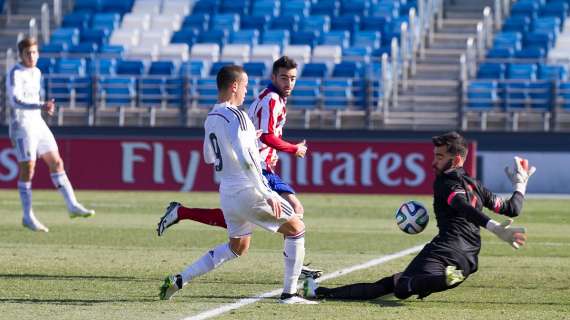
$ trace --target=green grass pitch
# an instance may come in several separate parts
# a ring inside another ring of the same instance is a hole
[[[89,219],[69,219],[60,196],[55,190],[34,191],[34,209],[40,220],[51,229],[47,234],[30,232],[21,226],[21,208],[16,190],[2,190],[0,194],[0,319],[180,319],[280,288],[282,283],[282,237],[259,230],[255,232],[249,254],[192,282],[170,301],[159,301],[158,288],[166,274],[178,272],[209,249],[226,239],[225,230],[192,222],[183,222],[173,227],[161,238],[156,237],[155,226],[169,201],[178,200],[189,206],[216,207],[219,196],[215,193],[127,192],[78,192],[78,196],[84,204],[97,210],[97,215]],[[528,246],[517,251],[483,230],[483,247],[480,257],[480,270],[457,289],[432,295],[423,300],[410,299],[402,301],[389,297],[363,302],[325,301],[315,306],[289,306],[277,304],[274,297],[222,314],[221,319],[536,319],[570,319],[570,200],[552,200],[530,199],[516,224],[526,226],[529,234]],[[433,216],[426,231],[416,236],[404,234],[395,225],[393,213],[402,201],[414,198],[431,207],[431,199],[427,197],[393,196],[319,195],[302,194],[301,198],[305,207],[307,262],[331,272],[355,265],[426,242],[431,239],[437,230]],[[334,286],[355,282],[373,281],[403,269],[411,259],[412,255],[329,280],[323,284]]]

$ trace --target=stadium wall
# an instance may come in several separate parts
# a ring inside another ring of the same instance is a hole
[[[216,190],[216,180],[211,168],[203,163],[201,155],[203,130],[199,129],[183,128],[116,128],[62,127],[53,129],[58,141],[68,174],[78,189],[131,190],[164,190],[199,191]],[[293,141],[307,140],[310,152],[306,159],[294,159],[285,154],[280,156],[282,176],[301,192],[420,194],[430,193],[433,176],[431,169],[432,149],[430,137],[441,132],[384,131],[288,130],[286,138]],[[529,192],[542,193],[570,193],[570,172],[558,169],[570,162],[570,134],[556,133],[465,133],[471,142],[471,155],[477,154],[474,160],[467,164],[468,171],[478,175],[493,191],[510,193],[511,187],[503,172],[504,165],[511,164],[513,154],[525,155],[540,168],[529,187]],[[17,177],[17,167],[14,152],[6,135],[7,128],[2,128],[4,135],[0,137],[0,188],[15,188]],[[33,187],[52,188],[45,166],[41,163]]]

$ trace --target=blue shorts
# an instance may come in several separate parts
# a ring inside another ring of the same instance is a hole
[[[271,189],[279,194],[284,193],[296,194],[295,193],[295,192],[291,186],[283,181],[277,174],[270,172],[266,170],[261,171],[267,180]]]

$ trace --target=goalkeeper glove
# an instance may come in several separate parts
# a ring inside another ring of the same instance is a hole
[[[493,233],[502,240],[510,244],[513,248],[518,249],[522,244],[523,246],[526,239],[526,228],[522,227],[510,227],[513,221],[512,219],[508,219],[501,223],[500,224],[494,220],[490,219],[485,228]]]
[[[533,166],[529,168],[528,165],[528,160],[515,156],[514,159],[514,167],[512,170],[507,165],[505,168],[505,173],[512,183],[515,191],[519,191],[522,195],[525,195],[527,183],[529,178],[533,175],[537,168]]]

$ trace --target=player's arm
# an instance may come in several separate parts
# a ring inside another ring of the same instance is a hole
[[[487,223],[490,219],[486,214],[471,205],[467,197],[467,193],[463,187],[460,183],[447,183],[447,185],[440,189],[446,198],[447,200],[447,204],[457,212],[457,214],[464,217],[471,222],[481,227],[485,227]]]
[[[285,152],[297,155],[303,152],[303,157],[306,152],[307,147],[305,145],[305,141],[298,144],[293,144],[286,141],[272,133],[264,133],[260,136],[260,140],[265,144],[279,151]]]
[[[203,155],[205,163],[210,164],[214,164],[216,160],[216,156],[212,146],[211,138],[209,136],[208,130],[206,130],[203,145]]]
[[[25,102],[24,94],[25,90],[24,81],[23,77],[21,73],[13,70],[10,75],[12,78],[11,84],[11,88],[8,88],[8,94],[10,99],[12,103],[13,108],[18,109],[25,109],[29,110],[40,109],[44,106],[44,102],[36,103],[29,103]]]
[[[279,151],[290,153],[303,158],[307,149],[304,142],[297,144],[293,144],[282,139],[275,134],[277,124],[277,120],[276,118],[280,111],[281,105],[278,105],[275,99],[263,100],[261,107],[260,129],[262,130],[262,134],[259,139],[266,145]]]
[[[516,217],[522,212],[524,197],[522,193],[515,191],[509,199],[505,200],[496,194],[493,193],[483,186],[479,184],[478,188],[483,201],[483,205],[487,208],[498,214],[504,215],[510,217]]]

